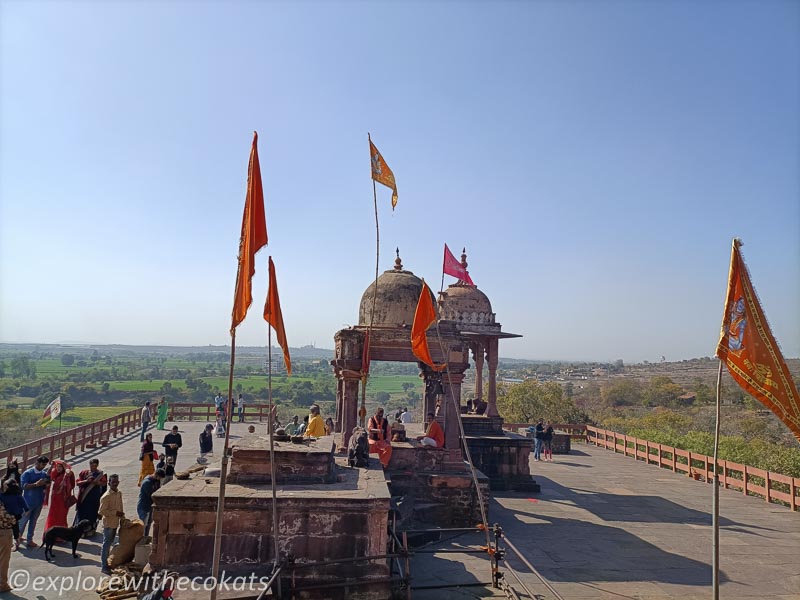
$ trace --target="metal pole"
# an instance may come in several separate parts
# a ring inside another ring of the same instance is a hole
[[[719,487],[718,454],[720,431],[721,409],[721,383],[723,364],[720,359],[716,389],[716,412],[714,446],[714,480],[713,493],[712,516],[713,541],[712,544],[712,588],[713,592],[712,596],[713,600],[719,600]]]
[[[379,270],[379,243],[380,241],[377,202],[376,181],[372,177],[374,210],[376,230],[376,256],[375,279],[375,286],[373,291],[373,295],[370,319],[368,330],[368,334],[371,338],[371,333],[374,321],[376,306],[378,282]],[[359,427],[366,428],[366,395],[367,375],[362,372],[362,397],[361,406],[359,410]],[[370,154],[370,165],[372,170],[372,157]],[[368,139],[371,148],[371,140],[369,132]]]
[[[278,531],[279,533],[276,490],[276,466],[274,448],[274,444],[272,384],[271,335],[272,328],[268,323],[268,399],[269,409],[268,424],[270,444],[271,481],[272,499],[273,527],[274,551],[275,554],[273,571],[279,571],[279,548]],[[276,583],[277,587],[277,597],[281,598],[281,582],[279,576]]]
[[[214,581],[214,586],[211,591],[210,600],[216,600],[218,592],[222,526],[222,521],[224,510],[225,489],[228,466],[229,437],[231,421],[231,411],[232,391],[235,356],[235,329],[231,329],[231,355],[229,376],[228,400],[225,410],[226,416],[225,437],[220,474],[220,482],[216,517],[212,565],[212,571],[211,575]]]

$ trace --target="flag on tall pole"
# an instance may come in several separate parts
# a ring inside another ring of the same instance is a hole
[[[436,365],[431,357],[426,334],[427,330],[436,320],[436,314],[432,298],[432,294],[426,283],[423,281],[422,289],[416,310],[412,327],[411,340],[412,352],[417,358],[428,365],[436,371],[442,371],[446,366],[446,364]]]
[[[749,273],[740,251],[741,241],[733,239],[728,287],[720,337],[716,353],[717,357],[723,362],[734,380],[745,391],[767,407],[790,429],[796,438],[800,441],[800,397],[778,345],[771,331],[750,279]]]
[[[61,414],[61,399],[59,394],[46,408],[43,414],[41,421],[41,427],[45,427]]]
[[[267,244],[268,240],[265,216],[262,180],[257,148],[258,134],[254,132],[249,163],[246,199],[243,216],[239,249],[237,278],[232,316],[231,333],[243,321],[252,302],[252,278],[255,272],[255,255],[258,250]]]
[[[475,285],[470,276],[465,266],[460,262],[456,258],[445,243],[444,250],[443,273],[450,275],[470,285]]]
[[[291,362],[281,309],[274,265],[271,255],[269,258],[269,287],[263,315],[265,320],[275,330],[276,338],[283,351],[284,360],[288,375],[291,375]]]
[[[370,157],[372,177],[373,180],[389,188],[393,191],[391,202],[393,211],[396,206],[398,199],[397,187],[394,175],[392,171],[388,166],[381,154],[372,142],[368,135],[370,150]]]

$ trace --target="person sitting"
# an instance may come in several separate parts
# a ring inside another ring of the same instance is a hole
[[[303,423],[300,424],[295,433],[295,436],[300,436],[304,435],[309,423],[309,415],[305,415],[303,419]]]
[[[325,434],[330,436],[333,432],[335,426],[332,418],[328,417],[325,421],[324,425],[325,429]]]
[[[299,421],[299,415],[294,415],[291,422],[285,427],[285,431],[286,435],[292,436],[297,434],[300,426]]]
[[[324,422],[320,414],[320,408],[316,405],[312,405],[309,410],[309,421],[304,433],[304,437],[314,437],[316,438],[326,436]]]
[[[484,414],[487,408],[488,404],[479,398],[473,400],[473,411],[472,409],[473,414],[480,415]]]
[[[427,417],[429,422],[429,424],[425,435],[417,438],[423,445],[440,448],[444,446],[444,442],[445,440],[443,431],[436,420],[433,413],[429,413]]]
[[[378,454],[379,460],[384,467],[388,467],[392,452],[392,447],[390,442],[388,421],[384,417],[384,409],[379,406],[374,416],[370,417],[368,424],[369,441],[370,453]]]

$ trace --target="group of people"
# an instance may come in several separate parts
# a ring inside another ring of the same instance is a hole
[[[528,431],[534,435],[534,461],[540,461],[543,453],[545,461],[552,461],[552,442],[554,434],[554,429],[549,420],[545,423],[544,419],[540,418],[536,425],[528,427]]]
[[[377,454],[382,466],[387,467],[391,458],[392,450],[389,421],[384,416],[384,407],[378,407],[374,415],[369,419],[367,427],[369,450],[370,454]],[[425,434],[416,438],[423,445],[431,447],[444,447],[445,440],[443,431],[432,412],[427,415],[428,424]],[[396,422],[403,423],[410,423],[411,419],[407,409],[402,409],[400,413],[395,416]],[[407,421],[403,420],[403,415],[409,415]]]
[[[313,404],[309,409],[309,414],[305,416],[301,423],[297,414],[293,416],[291,422],[284,427],[285,434],[290,436],[321,437],[333,434],[334,424],[333,419],[329,417],[323,421],[319,405]]]
[[[0,592],[11,589],[3,578],[7,573],[10,553],[18,550],[23,543],[30,549],[40,546],[33,538],[44,506],[48,508],[42,534],[52,527],[65,527],[74,526],[81,521],[88,520],[91,526],[84,534],[84,538],[97,534],[98,526],[102,524],[103,542],[101,553],[101,565],[104,573],[109,573],[108,556],[117,534],[121,518],[125,517],[117,473],[108,475],[101,470],[99,458],[91,458],[88,468],[80,471],[76,477],[70,465],[62,460],[52,460],[43,455],[37,458],[33,466],[23,471],[17,458],[9,460],[0,491],[0,504],[4,510],[0,512]],[[152,495],[174,470],[168,463],[166,468],[156,468],[140,479],[137,506],[137,516],[144,524],[147,536],[152,522]],[[164,445],[167,460],[176,457],[180,442],[180,435],[174,427],[173,433],[166,436]],[[75,513],[69,526],[69,512],[74,505]],[[178,441],[168,441],[173,434],[178,434]],[[148,442],[153,434],[147,434]]]
[[[159,460],[159,455],[154,446],[152,433],[146,433],[142,442],[140,452],[139,459],[141,463],[138,484],[140,486],[145,478],[153,473],[160,468],[164,470],[167,477],[171,478],[174,473],[177,462],[178,452],[182,445],[182,438],[177,425],[174,425],[169,433],[165,435],[164,439],[161,445],[163,449],[159,464],[155,462]]]

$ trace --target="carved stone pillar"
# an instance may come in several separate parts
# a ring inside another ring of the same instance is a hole
[[[337,433],[342,431],[343,408],[344,394],[344,383],[341,374],[341,370],[334,368],[334,375],[336,378],[336,403],[335,430]]]
[[[473,351],[473,357],[475,361],[475,399],[482,399],[482,379],[484,360],[484,347],[482,343],[477,343]]]
[[[431,413],[436,414],[437,399],[438,393],[441,388],[441,378],[440,374],[427,368],[422,368],[422,375],[424,383],[423,412],[421,420],[427,427],[428,421],[427,414]]]
[[[352,433],[353,428],[357,425],[358,421],[359,394],[360,378],[356,376],[345,375],[342,379],[343,397],[343,405],[341,431],[342,448],[347,448],[348,443]]]
[[[458,449],[461,447],[460,440],[460,430],[458,423],[461,393],[461,387],[464,377],[463,373],[452,373],[448,376],[446,373],[442,375],[442,380],[444,391],[444,401],[445,444],[445,448],[452,449]]]
[[[499,416],[499,412],[496,403],[497,397],[496,386],[497,382],[496,378],[498,361],[498,339],[495,337],[491,337],[487,340],[486,353],[486,357],[488,361],[489,380],[487,406],[485,414],[490,417]]]

